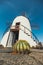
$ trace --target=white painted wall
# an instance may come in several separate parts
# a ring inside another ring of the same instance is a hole
[[[11,31],[10,33],[8,42],[7,47],[12,47],[12,45],[13,33]]]
[[[1,41],[1,44],[5,47],[6,47],[7,39],[8,39],[9,31],[3,36],[3,37]]]
[[[14,25],[18,22],[20,22],[20,26],[23,30],[23,26],[22,28],[21,24],[26,27],[31,31],[31,28],[29,20],[25,17],[23,16],[19,16],[15,18],[12,24],[12,26],[16,26]],[[28,34],[32,36],[32,34],[28,31],[26,32],[30,33]]]
[[[31,37],[26,35],[23,31],[20,30],[19,35],[19,40],[25,40],[29,43],[32,48],[32,46],[36,47],[37,44],[36,43]]]
[[[21,29],[24,30],[24,27],[21,26],[22,25],[26,27],[31,31],[31,28],[29,20],[25,17],[23,16],[19,16],[15,18],[12,24],[12,26],[16,26],[14,25],[18,22],[20,22],[20,26]],[[29,33],[29,31],[25,29],[25,31],[31,36],[27,36],[24,32],[20,30],[19,33],[19,39],[17,40],[25,40],[29,43],[31,47],[34,46],[36,46],[35,40],[34,42],[33,39],[31,37],[32,35],[30,31]],[[9,32],[9,30],[3,37],[1,41],[1,44],[5,47],[6,47],[6,43],[8,38]],[[13,46],[12,45],[11,43],[12,37],[12,33],[9,40],[8,48],[9,47]]]

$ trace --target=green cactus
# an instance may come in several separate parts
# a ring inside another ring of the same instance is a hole
[[[30,50],[30,46],[28,42],[24,40],[20,40],[16,42],[13,46],[13,50],[17,52],[23,52],[28,50],[29,51]]]

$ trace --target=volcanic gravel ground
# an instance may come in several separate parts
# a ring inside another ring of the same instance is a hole
[[[10,53],[0,53],[0,65],[43,65],[43,53],[40,53],[36,52],[38,53],[33,52],[29,54],[18,54],[14,55]]]

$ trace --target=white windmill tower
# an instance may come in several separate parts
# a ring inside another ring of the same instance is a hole
[[[24,16],[17,16],[14,20],[9,30],[6,32],[1,41],[1,43],[4,47],[8,46],[6,47],[12,47],[13,44],[18,40],[25,40],[29,43],[31,47],[34,46],[38,45],[37,44],[37,43],[32,37],[32,33],[35,37],[36,39],[36,36],[31,32],[31,28],[29,20]]]

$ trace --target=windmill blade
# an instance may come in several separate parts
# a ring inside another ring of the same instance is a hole
[[[40,28],[39,24],[35,23],[36,22],[31,22],[30,20],[31,26],[31,28],[35,30],[38,30]],[[28,17],[28,19],[29,19],[29,18]]]
[[[22,16],[26,16],[26,14],[23,10],[21,13]]]
[[[31,24],[31,28],[35,30],[38,30],[40,28],[39,24],[35,23],[30,21],[29,16],[26,12],[23,12],[24,16],[27,17]]]
[[[37,30],[41,27],[38,26],[40,25],[34,24],[30,26],[32,27],[30,28]]]
[[[6,24],[6,28],[2,36],[2,38],[7,31],[8,31],[11,26],[12,23],[11,22],[7,22]]]
[[[11,26],[12,22],[6,22],[7,27],[8,26]]]

